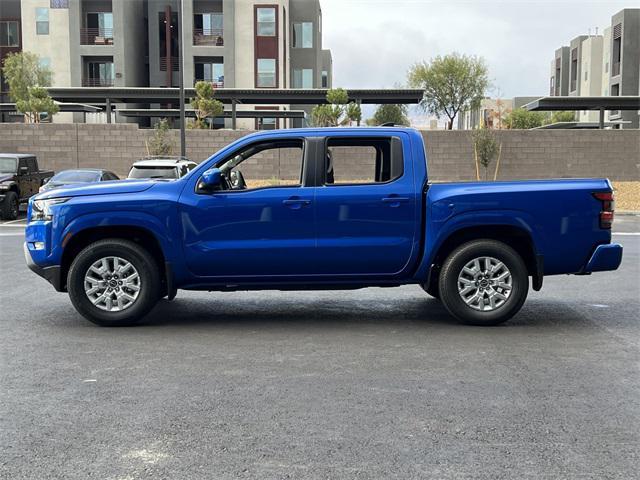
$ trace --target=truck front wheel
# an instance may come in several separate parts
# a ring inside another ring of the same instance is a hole
[[[67,285],[70,298],[77,311],[87,319],[101,326],[127,326],[135,324],[151,310],[159,300],[161,288],[158,264],[150,254],[136,243],[121,239],[104,239],[91,244],[82,250],[74,260],[68,272]]]
[[[1,211],[2,218],[6,220],[14,220],[18,218],[19,212],[19,203],[17,194],[13,191],[9,191],[5,196],[2,206]]]
[[[442,302],[450,313],[462,322],[477,325],[495,325],[505,322],[520,310],[528,294],[529,280],[526,265],[518,253],[508,245],[494,240],[475,240],[462,245],[452,252],[446,260],[440,273],[439,288]]]

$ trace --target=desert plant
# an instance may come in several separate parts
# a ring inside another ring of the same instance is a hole
[[[435,115],[439,118],[444,114],[448,119],[447,128],[452,130],[454,121],[460,111],[468,111],[478,108],[489,84],[487,66],[482,58],[454,53],[443,57],[439,56],[433,59],[428,63],[423,61],[413,65],[408,73],[408,82],[410,86],[423,89],[424,94],[420,104],[426,112]]]
[[[4,58],[2,73],[9,87],[9,95],[12,101],[16,103],[16,108],[19,112],[24,114],[26,123],[40,123],[40,113],[47,113],[50,118],[59,111],[58,105],[53,101],[44,87],[51,85],[52,74],[50,70],[41,64],[39,57],[33,53],[25,51],[16,53],[10,53]]]
[[[476,170],[476,176],[477,180],[480,180],[479,166],[484,167],[484,179],[487,180],[488,176],[488,170],[489,166],[493,160],[501,151],[501,145],[499,146],[494,133],[492,130],[485,127],[481,127],[473,131],[472,136],[473,141]],[[494,176],[494,180],[496,179],[499,165],[497,164]]]
[[[329,89],[326,96],[327,104],[319,105],[313,108],[311,115],[313,124],[320,127],[339,126],[355,121],[360,121],[362,114],[360,106],[354,102],[349,102],[348,93],[343,88]]]
[[[196,97],[191,99],[190,104],[195,111],[196,119],[192,126],[193,128],[202,129],[210,128],[209,127],[205,119],[209,118],[213,119],[223,113],[223,104],[214,98],[214,88],[211,83],[203,81],[198,81],[195,86]]]
[[[167,119],[161,119],[155,126],[152,136],[145,142],[148,156],[163,156],[172,155],[174,148],[174,142],[170,135],[170,127]]]

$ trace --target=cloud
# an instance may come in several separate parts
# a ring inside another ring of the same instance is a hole
[[[596,1],[574,0],[500,1],[424,0],[321,0],[323,15],[323,48],[331,48],[334,62],[334,86],[357,88],[388,88],[405,82],[407,70],[414,62],[455,51],[484,57],[488,64],[495,91],[505,97],[536,95],[545,95],[548,89],[549,66],[556,48],[567,43],[576,36],[609,26],[611,16],[623,8],[630,7],[629,1],[615,0]]]

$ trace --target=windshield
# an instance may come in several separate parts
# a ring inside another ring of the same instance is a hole
[[[86,183],[99,181],[101,176],[101,172],[90,171],[74,170],[60,172],[53,177],[49,180],[54,183]]]
[[[159,167],[144,167],[134,166],[129,173],[128,178],[166,178],[173,179],[177,178],[177,172],[175,168]]]
[[[16,173],[17,171],[17,159],[15,158],[0,158],[0,173]]]

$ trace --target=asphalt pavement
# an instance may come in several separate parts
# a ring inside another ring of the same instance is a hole
[[[340,292],[180,292],[174,302],[163,301],[140,327],[112,329],[97,327],[77,315],[66,295],[58,293],[24,266],[21,222],[0,226],[0,478],[5,479],[248,479],[457,478],[516,479],[638,478],[640,459],[640,216],[618,217],[614,240],[625,245],[624,261],[619,271],[583,276],[547,277],[542,292],[531,292],[522,312],[504,326],[489,328],[463,326],[450,319],[442,306],[415,286]]]

